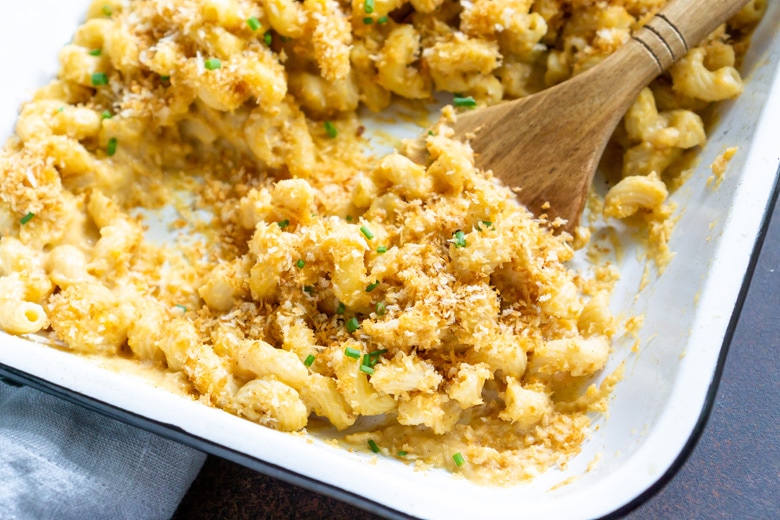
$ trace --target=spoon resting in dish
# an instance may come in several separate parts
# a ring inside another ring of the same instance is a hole
[[[613,54],[594,67],[560,84],[530,96],[459,114],[455,126],[456,135],[467,138],[475,152],[477,165],[483,169],[490,170],[508,186],[518,189],[518,198],[534,215],[546,214],[550,223],[558,217],[567,221],[560,229],[571,231],[579,224],[594,174],[606,145],[617,125],[643,88],[685,55],[688,51],[747,4],[749,0],[673,0]]]

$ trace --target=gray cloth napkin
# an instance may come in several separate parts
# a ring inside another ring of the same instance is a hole
[[[170,518],[205,461],[204,453],[111,419],[27,387],[14,387],[0,381],[0,519],[7,520],[64,520],[103,519],[162,520]]]

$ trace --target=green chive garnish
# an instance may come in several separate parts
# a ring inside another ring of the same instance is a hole
[[[400,457],[405,457],[408,453],[405,451],[400,451],[396,454]]]
[[[307,294],[312,295],[314,291],[314,287],[309,285],[306,286],[305,285],[303,289]]]
[[[30,212],[29,212],[21,218],[19,222],[22,225],[24,225],[31,221],[35,215],[34,213]]]
[[[295,264],[297,268],[301,269],[305,266],[305,262],[303,259],[299,259]]]
[[[382,254],[386,253],[388,249],[387,246],[379,246],[376,251],[378,252],[376,253]]]
[[[365,365],[360,365],[359,370],[369,375],[373,375],[374,374],[374,370],[372,367]]]
[[[219,59],[213,58],[208,58],[204,63],[205,68],[208,70],[212,71],[221,68],[221,62]]]
[[[253,31],[257,31],[261,26],[261,25],[259,21],[256,17],[252,16],[247,19],[247,23],[251,30]]]
[[[334,124],[330,121],[325,121],[324,123],[324,127],[327,134],[330,138],[334,138],[338,136],[338,131]]]
[[[375,453],[379,453],[380,451],[379,447],[373,439],[369,439],[368,441],[368,445],[371,451]]]
[[[458,467],[462,466],[465,462],[465,460],[463,456],[460,452],[458,452],[453,455],[453,459],[456,464]]]
[[[388,16],[381,16],[377,21],[378,24],[384,24],[388,22]]]
[[[484,226],[488,228],[492,226],[492,222],[490,221],[483,220],[482,223]]]
[[[345,355],[348,357],[355,359],[359,359],[361,355],[360,351],[354,348],[350,347],[346,347],[345,350]]]
[[[106,119],[111,119],[113,116],[111,112],[107,110],[105,111],[103,111],[101,115],[101,118],[105,120]]]
[[[281,42],[286,43],[292,40],[292,38],[287,36],[283,36],[283,34],[280,38]]]
[[[374,238],[374,234],[367,228],[365,226],[361,226],[360,229],[361,233],[368,239],[370,240]]]
[[[431,130],[429,130],[428,133],[429,136],[433,136],[435,135],[433,131]]]
[[[316,358],[315,356],[310,354],[310,355],[306,356],[308,357],[304,360],[304,364],[306,367],[310,367],[314,362]]]
[[[351,222],[353,219],[354,218],[350,215],[347,215],[346,218],[346,220]]]
[[[339,302],[339,304],[337,308],[337,314],[342,315],[343,315],[346,309],[346,307],[344,303],[343,302]]]
[[[113,14],[113,10],[111,6],[109,5],[103,5],[102,9],[102,13],[106,16],[110,16]]]
[[[187,312],[187,307],[183,305],[179,304],[176,304],[175,307],[182,310],[183,312]]]
[[[159,78],[161,82],[166,82],[170,81],[170,76],[168,75],[161,75]]]
[[[375,5],[375,1],[373,0],[365,0],[364,5],[364,10],[366,14],[372,14],[374,11]]]
[[[373,18],[369,17],[365,17],[364,19],[363,17],[363,23],[366,25],[374,24],[372,23],[374,22]]]
[[[465,248],[467,244],[464,232],[460,230],[459,230],[454,233],[454,243],[456,248]]]
[[[376,289],[378,286],[380,282],[377,280],[375,282],[370,284],[367,286],[365,291],[368,293],[369,293]]]
[[[376,304],[376,314],[380,316],[383,316],[386,312],[386,305],[384,302],[380,302]]]
[[[383,354],[387,352],[387,349],[380,349],[382,350],[377,350],[363,356],[361,364],[362,365],[372,369],[377,364],[379,360],[378,358]]]
[[[107,154],[109,157],[115,155],[115,154],[117,150],[117,146],[118,142],[116,138],[113,137],[108,140],[107,149]]]
[[[291,222],[287,219],[283,220],[278,222],[278,226],[282,229],[284,229],[288,227],[290,223]]]
[[[91,81],[93,86],[103,86],[108,85],[108,78],[106,74],[101,72],[91,74]]]
[[[457,107],[472,108],[476,107],[476,102],[472,96],[465,97],[461,97],[455,96],[453,100],[454,105]]]
[[[346,323],[346,327],[348,331],[348,332],[352,333],[359,329],[360,328],[360,324],[356,317],[351,317]]]
[[[269,30],[264,33],[264,43],[269,46],[272,44],[272,34],[271,30]]]
[[[65,109],[64,105],[63,107],[61,107],[57,109],[57,113],[62,113]]]
[[[102,49],[98,48],[88,51],[91,56],[99,57],[102,53]]]

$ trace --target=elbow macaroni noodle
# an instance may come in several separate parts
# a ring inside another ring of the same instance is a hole
[[[604,369],[618,325],[609,308],[609,277],[587,279],[566,267],[573,255],[572,237],[554,232],[515,203],[513,193],[476,168],[470,146],[451,137],[455,110],[447,107],[429,135],[404,151],[376,159],[364,154],[358,106],[380,112],[396,99],[427,100],[443,90],[485,105],[534,93],[592,67],[615,50],[665,2],[661,0],[566,2],[559,0],[302,0],[95,0],[71,42],[61,49],[59,75],[22,107],[15,132],[0,153],[0,328],[11,334],[39,333],[77,353],[131,358],[186,377],[194,398],[273,429],[297,431],[324,420],[360,446],[373,439],[383,454],[457,470],[471,479],[507,483],[530,477],[576,451],[586,435],[589,410],[596,410],[619,377],[617,372],[575,402],[566,397]],[[701,112],[711,102],[738,96],[743,83],[736,69],[742,40],[760,19],[766,2],[755,0],[642,93],[627,114],[613,142],[622,152],[619,174],[604,200],[603,214],[612,219],[643,215],[657,234],[670,214],[664,173],[684,154],[707,141]],[[148,239],[138,208],[153,210],[173,205],[182,217],[170,226],[195,230],[196,236],[170,246]],[[384,415],[389,422],[361,434],[348,429],[363,418]],[[462,466],[451,459],[456,451],[465,457]]]

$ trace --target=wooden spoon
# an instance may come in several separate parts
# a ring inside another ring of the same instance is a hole
[[[563,229],[571,231],[579,224],[593,176],[605,147],[616,126],[643,88],[724,22],[739,11],[750,0],[673,0],[636,33],[616,52],[594,67],[556,86],[527,97],[459,114],[455,127],[456,135],[468,137],[471,132],[476,134],[469,140],[476,153],[478,167],[491,170],[507,185],[520,188],[518,198],[536,215],[547,214],[551,222],[557,217],[568,220]]]

